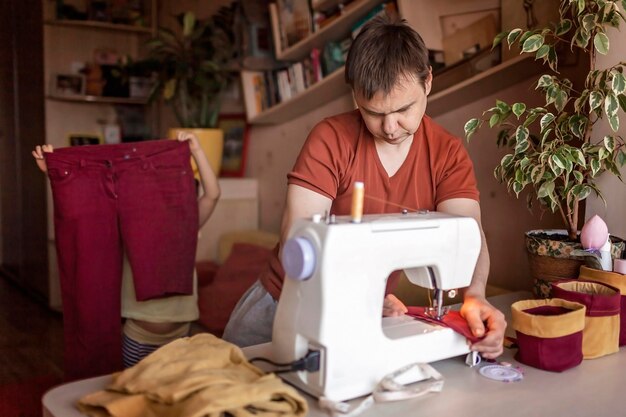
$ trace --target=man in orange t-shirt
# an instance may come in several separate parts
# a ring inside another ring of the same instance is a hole
[[[420,36],[404,22],[393,21],[386,17],[378,17],[367,23],[354,41],[347,58],[345,72],[346,81],[351,87],[359,109],[322,120],[310,133],[288,179],[287,202],[282,222],[281,243],[294,220],[328,212],[339,215],[350,213],[352,185],[355,181],[365,182],[366,191],[363,213],[383,213],[426,209],[475,218],[481,224],[479,197],[472,163],[461,141],[433,122],[425,113],[427,98],[432,86],[432,75],[427,50]],[[279,244],[268,268],[242,298],[236,307],[224,332],[223,338],[243,346],[271,341],[273,317],[285,274],[279,260]],[[483,338],[471,345],[471,349],[480,352],[486,359],[500,356],[506,323],[503,315],[485,300],[485,289],[489,268],[489,255],[481,225],[482,246],[471,284],[465,291],[461,314],[467,321],[474,336]],[[403,315],[408,309],[392,294],[386,294],[382,315]]]

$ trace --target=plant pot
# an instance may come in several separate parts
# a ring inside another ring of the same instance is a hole
[[[216,175],[218,176],[221,168],[224,143],[224,135],[223,130],[219,129],[201,128],[171,128],[168,132],[168,138],[174,139],[177,138],[178,132],[181,131],[191,132],[197,136],[200,144],[208,160],[211,167]],[[198,175],[198,170],[194,160],[192,158],[192,167],[197,177]]]
[[[550,286],[551,282],[562,279],[578,279],[580,267],[586,262],[583,257],[571,256],[572,251],[583,248],[579,241],[573,242],[567,238],[567,232],[562,229],[547,229],[545,230],[533,230],[526,233],[526,245],[530,269],[530,274],[533,281],[533,294],[539,298],[548,298],[550,294]],[[624,250],[624,241],[611,235],[612,247],[612,258],[619,258]]]

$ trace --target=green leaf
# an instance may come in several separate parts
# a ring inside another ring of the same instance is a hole
[[[489,123],[489,127],[491,128],[497,124],[499,122],[500,118],[500,114],[496,113],[494,113],[490,118]]]
[[[610,93],[605,97],[604,104],[604,110],[608,117],[617,115],[617,113],[619,109],[619,102],[617,98],[617,96],[612,93]]]
[[[594,176],[597,174],[601,167],[601,165],[600,161],[594,158],[594,159],[591,160],[590,163],[592,170],[592,176]]]
[[[584,176],[581,172],[577,171],[573,171],[573,174],[576,179],[576,180],[578,183],[582,183],[584,180]]]
[[[611,88],[613,91],[614,95],[619,95],[625,92],[626,90],[626,78],[621,72],[613,71],[612,72],[613,76]]]
[[[183,36],[185,37],[189,37],[193,32],[193,30],[195,26],[196,21],[195,14],[189,11],[184,14],[183,23]]]
[[[603,101],[603,97],[601,93],[597,91],[592,91],[589,96],[589,103],[591,110],[595,110],[597,108],[601,105]]]
[[[477,118],[471,118],[464,126],[465,135],[467,139],[468,141],[470,138],[475,132],[479,126],[480,122],[481,121]]]
[[[506,154],[501,160],[500,164],[503,168],[507,169],[513,161],[514,155],[510,154]]]
[[[608,36],[604,33],[603,32],[599,32],[595,35],[594,40],[594,46],[597,51],[601,54],[605,55],[608,53],[609,47],[609,40]]]
[[[497,45],[501,43],[504,38],[507,37],[508,33],[509,32],[500,32],[494,39],[492,45],[492,49],[496,47]]]
[[[513,190],[515,193],[518,198],[519,196],[519,194],[523,189],[524,188],[522,184],[518,182],[514,182],[513,185]]]
[[[571,153],[577,163],[584,168],[586,167],[586,163],[585,158],[583,152],[579,149],[573,149]]]
[[[528,141],[529,140],[523,139],[525,140],[518,140],[515,149],[515,154],[519,154],[524,152],[528,149],[530,145]]]
[[[518,28],[517,28],[510,31],[507,37],[507,41],[509,46],[509,50],[512,45],[518,38],[521,33],[522,33],[522,29]]]
[[[588,185],[584,184],[579,184],[575,186],[574,186],[572,190],[573,194],[576,196],[579,201],[582,200],[586,199],[590,194],[591,193],[591,189]]]
[[[522,126],[518,126],[518,127],[515,132],[515,139],[517,143],[527,140],[529,136],[529,130],[526,128]]]
[[[555,185],[553,181],[549,181],[544,183],[540,186],[538,191],[537,194],[539,198],[544,198],[549,196],[553,194],[554,189]]]
[[[617,115],[613,115],[615,116],[608,116],[609,125],[614,132],[617,132],[619,129],[619,119]]]
[[[516,116],[519,119],[521,115],[525,112],[526,108],[526,105],[523,103],[516,103],[512,106],[512,110],[513,112]]]
[[[544,43],[544,36],[540,34],[536,34],[529,37],[529,38],[524,41],[522,48],[522,52],[533,52],[538,50]]]
[[[546,113],[541,119],[540,122],[541,130],[544,131],[555,119],[555,118],[554,114],[550,113]]]
[[[505,102],[500,100],[496,100],[496,106],[497,108],[502,114],[507,113],[510,111],[511,111],[511,107]]]
[[[563,111],[564,108],[568,100],[568,96],[566,92],[566,91],[559,89],[556,95],[555,100],[555,105],[556,109],[560,112]]]
[[[550,47],[551,46],[543,44],[537,51],[535,57],[535,59],[547,58],[548,54],[550,50]]]
[[[589,14],[584,15],[582,19],[582,24],[586,31],[591,31],[595,28],[596,24],[596,16],[597,15],[588,13]]]
[[[619,154],[618,153],[617,160],[620,166],[624,166],[624,165],[626,162],[626,150],[622,150]]]
[[[541,178],[542,178],[545,171],[545,167],[542,165],[536,165],[531,171],[530,178],[531,176],[531,181],[534,183],[538,183]]]
[[[539,78],[536,89],[541,88],[548,87],[554,84],[554,81],[552,76],[546,75],[544,74]]]
[[[565,159],[558,155],[553,155],[551,159],[552,159],[553,163],[560,168],[565,169],[566,169],[566,164]]]
[[[618,96],[618,100],[622,111],[626,112],[626,97],[623,93]]]
[[[569,19],[564,19],[562,20],[561,20],[556,29],[556,34],[557,36],[561,36],[565,34],[571,29],[572,25],[572,21]]]
[[[615,138],[612,136],[606,135],[603,140],[604,146],[608,151],[613,152],[615,149]]]

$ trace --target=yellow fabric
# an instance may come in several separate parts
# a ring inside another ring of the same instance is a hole
[[[615,353],[619,350],[619,342],[620,320],[619,313],[611,316],[597,317],[585,317],[585,327],[583,331],[583,342],[582,347],[584,359],[592,359]]]
[[[132,277],[132,273],[130,264],[125,255],[124,259],[122,283],[121,308],[121,317],[160,323],[190,322],[197,320],[199,316],[197,284],[197,275],[195,269],[193,277],[193,294],[173,296],[145,301],[137,301]]]
[[[139,417],[218,417],[229,413],[235,416],[305,416],[307,411],[307,403],[293,388],[285,384],[273,374],[265,374],[247,361],[239,348],[207,333],[175,341],[159,349],[145,358],[133,367],[114,375],[113,380],[106,390],[87,395],[79,401],[78,408],[84,413],[90,416]]]
[[[585,325],[585,319],[586,307],[579,303],[554,298],[552,299],[524,300],[513,303],[511,307],[512,313],[512,325],[515,330],[527,335],[542,338],[554,338],[561,337],[582,331]],[[564,314],[552,316],[539,316],[530,314],[523,311],[542,306],[546,306],[563,307],[571,310]]]
[[[622,295],[626,295],[626,275],[614,272],[605,271],[591,268],[584,266],[580,266],[579,279],[594,281],[609,285],[619,289]]]

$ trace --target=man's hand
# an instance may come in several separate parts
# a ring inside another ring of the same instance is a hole
[[[470,346],[470,350],[480,352],[483,357],[489,359],[494,359],[503,353],[503,345],[504,333],[507,326],[503,313],[498,310],[488,303],[484,297],[479,297],[466,294],[463,304],[460,311],[461,316],[465,318],[474,336],[484,338]]]
[[[35,150],[32,151],[32,154],[35,159],[38,166],[41,171],[45,173],[47,172],[47,166],[46,162],[44,158],[44,153],[53,153],[53,146],[46,144],[42,146],[36,146]]]
[[[395,317],[403,315],[408,311],[407,307],[395,296],[393,294],[389,294],[384,298],[383,309],[383,317]]]

